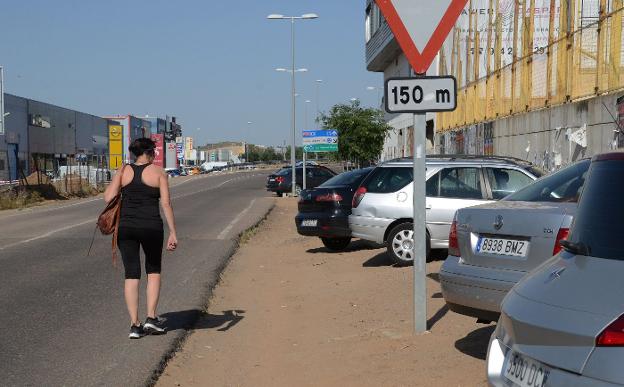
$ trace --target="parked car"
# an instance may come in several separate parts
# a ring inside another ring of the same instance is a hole
[[[345,249],[349,245],[351,238],[351,233],[348,222],[348,216],[351,212],[353,194],[363,180],[374,168],[365,168],[340,174],[331,178],[316,188],[301,191],[298,207],[299,211],[295,218],[296,227],[299,234],[307,236],[317,236],[321,238],[322,242],[327,248],[337,251]]]
[[[166,168],[165,171],[169,177],[175,177],[180,176],[180,170],[177,168]]]
[[[448,247],[448,237],[453,217],[457,209],[485,203],[499,199],[529,184],[544,173],[528,162],[512,158],[488,156],[428,156],[426,162],[426,229],[427,257],[432,249],[444,249]],[[397,265],[413,263],[411,243],[404,243],[412,239],[412,230],[413,202],[412,197],[413,163],[410,158],[389,161],[379,166],[369,174],[355,193],[349,223],[353,236],[378,243],[386,243],[389,255]]]
[[[523,276],[560,251],[561,247],[559,242],[567,237],[590,163],[588,158],[538,180],[501,201],[458,210],[450,230],[448,256],[439,272],[442,294],[451,311],[477,318],[481,322],[498,321],[502,299],[507,293]]]
[[[595,156],[592,161],[568,240],[561,242],[564,250],[544,263],[514,286],[504,300],[498,325],[490,340],[487,359],[487,377],[492,386],[507,386],[513,384],[523,386],[624,386],[624,308],[623,297],[624,247],[619,226],[624,218],[624,153],[611,153]]]
[[[284,168],[276,173],[274,177],[269,177],[266,187],[268,191],[276,192],[278,196],[282,196],[283,193],[292,192],[292,168]],[[337,174],[328,168],[320,166],[306,166],[306,188],[314,188],[318,186],[336,175]],[[296,167],[296,183],[295,192],[298,196],[302,190],[303,182],[303,167]]]

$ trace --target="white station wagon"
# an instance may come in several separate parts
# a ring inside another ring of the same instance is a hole
[[[514,158],[491,156],[445,156],[427,156],[426,165],[426,229],[427,257],[432,249],[448,249],[448,236],[455,212],[461,208],[482,204],[500,199],[526,186],[544,174],[541,170],[528,162]],[[354,195],[352,214],[349,219],[352,236],[382,244],[386,243],[389,255],[397,265],[404,265],[413,262],[412,199],[413,164],[411,159],[405,158],[389,161],[379,166],[368,175]]]

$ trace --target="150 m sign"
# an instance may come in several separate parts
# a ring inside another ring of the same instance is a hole
[[[450,76],[445,76],[441,77],[396,78],[386,79],[385,90],[385,103],[386,111],[390,113],[416,113],[450,111],[455,110],[456,106],[456,99],[457,91],[455,78]]]

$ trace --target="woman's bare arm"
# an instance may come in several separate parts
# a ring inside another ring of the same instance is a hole
[[[177,235],[175,226],[175,222],[173,210],[171,203],[171,201],[167,174],[163,171],[162,175],[160,177],[159,185],[161,198],[160,202],[165,216],[169,231],[169,235],[166,246],[167,250],[174,250],[177,246]]]

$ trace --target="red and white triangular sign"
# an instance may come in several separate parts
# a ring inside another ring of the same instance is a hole
[[[460,15],[468,0],[375,0],[388,23],[406,57],[416,73],[424,75],[441,48],[443,43]]]

